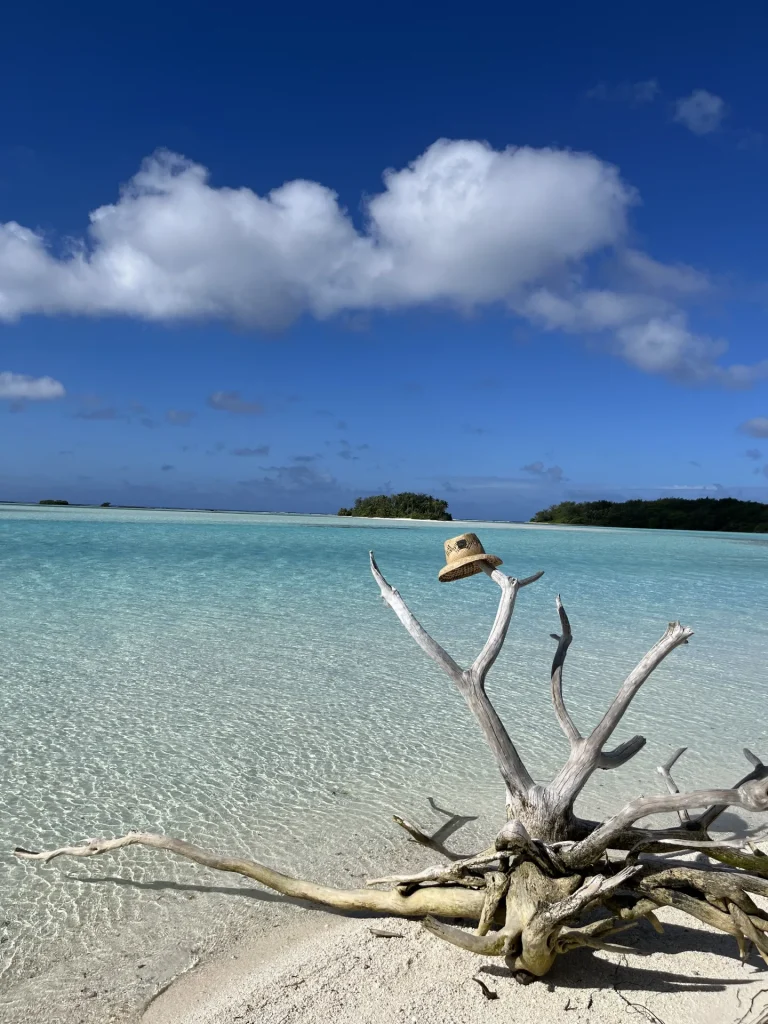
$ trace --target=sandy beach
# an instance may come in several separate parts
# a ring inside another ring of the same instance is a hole
[[[768,1010],[768,972],[755,952],[742,963],[734,939],[709,930],[674,910],[659,911],[665,934],[659,936],[645,922],[622,938],[637,956],[582,950],[560,958],[549,977],[524,987],[512,980],[501,959],[476,956],[442,942],[424,931],[417,921],[361,915],[351,917],[284,898],[255,886],[225,879],[226,897],[220,873],[199,872],[200,899],[231,900],[235,921],[242,912],[242,928],[232,927],[220,942],[204,947],[170,928],[154,937],[155,942],[74,962],[70,960],[13,988],[13,1000],[3,1004],[3,1024],[185,1024],[318,1024],[332,1020],[347,1024],[490,1024],[517,1021],[533,1024],[614,1024],[625,1019],[667,1024],[764,1024]],[[400,862],[414,867],[434,860],[434,856],[405,841]],[[372,929],[395,933],[392,937],[378,937]],[[338,868],[334,881],[343,883]]]
[[[735,941],[691,926],[681,914],[661,913],[666,935],[657,937],[649,927],[639,928],[631,943],[645,956],[628,957],[600,952],[571,954],[560,963],[549,979],[523,987],[514,982],[499,960],[473,956],[432,938],[417,923],[391,919],[375,923],[401,937],[382,938],[372,935],[370,921],[304,922],[312,931],[304,939],[275,948],[273,935],[241,947],[236,959],[220,959],[180,979],[150,1006],[143,1018],[148,1024],[269,1024],[340,1022],[344,1024],[406,1024],[490,1024],[522,1020],[534,1024],[571,1024],[575,1021],[609,1024],[625,1019],[680,1024],[695,1020],[700,1024],[758,1024],[768,1009],[768,989],[763,963],[753,956],[745,965],[738,960]]]

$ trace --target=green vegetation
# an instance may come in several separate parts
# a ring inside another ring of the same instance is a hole
[[[731,498],[701,498],[695,499],[664,498],[651,501],[633,500],[620,503],[607,501],[581,502],[566,501],[536,513],[531,522],[543,523],[596,526],[764,533],[768,532],[768,504]]]
[[[343,508],[339,510],[338,516],[376,517],[450,521],[453,517],[447,512],[448,502],[429,495],[410,492],[404,492],[391,495],[380,494],[364,498],[357,498],[352,509]]]
[[[104,502],[99,506],[102,508],[106,508],[111,507],[111,503],[109,502]]]
[[[60,499],[43,499],[39,501],[39,505],[67,505],[70,503],[66,500]]]

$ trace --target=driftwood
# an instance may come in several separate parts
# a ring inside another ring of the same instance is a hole
[[[499,608],[487,642],[470,667],[464,669],[424,630],[399,594],[383,577],[371,552],[370,566],[382,596],[413,638],[453,681],[479,724],[494,755],[506,790],[506,822],[488,848],[468,858],[451,853],[443,844],[459,819],[453,819],[432,837],[402,818],[394,818],[414,839],[440,854],[442,862],[424,871],[372,879],[363,890],[341,890],[288,876],[252,860],[223,856],[170,836],[137,832],[43,852],[16,848],[16,857],[47,862],[62,856],[90,857],[136,845],[165,850],[209,868],[242,874],[282,894],[350,911],[369,911],[422,919],[430,933],[473,953],[502,957],[521,983],[547,974],[558,955],[580,947],[635,952],[611,940],[644,920],[662,930],[654,911],[668,905],[734,937],[744,958],[753,946],[768,964],[768,915],[753,902],[752,895],[768,896],[768,859],[746,839],[712,839],[708,831],[724,808],[736,807],[753,812],[768,811],[768,768],[749,750],[744,751],[752,770],[732,787],[680,793],[670,773],[683,748],[659,768],[669,793],[632,799],[615,815],[599,823],[575,816],[574,802],[595,771],[619,768],[642,748],[646,740],[639,735],[609,751],[605,748],[635,695],[660,663],[692,636],[692,630],[675,621],[627,677],[599,724],[586,736],[582,735],[566,707],[563,695],[563,669],[573,634],[564,607],[557,597],[560,630],[550,678],[555,714],[571,746],[567,762],[548,785],[536,784],[485,691],[485,681],[505,641],[519,590],[541,578],[541,573],[520,581],[484,564],[484,571],[501,589]],[[648,828],[637,825],[650,815],[673,812],[679,815],[679,826]],[[668,858],[669,853],[699,853],[696,862]],[[476,922],[473,932],[439,918]]]

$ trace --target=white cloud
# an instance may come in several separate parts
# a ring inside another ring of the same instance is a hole
[[[683,296],[701,294],[709,291],[713,285],[706,274],[685,264],[672,265],[659,262],[639,250],[627,249],[620,256],[624,267],[638,282],[658,293]]]
[[[37,377],[5,371],[0,373],[0,399],[8,399],[17,401],[30,400],[49,400],[63,397],[65,393],[64,386],[58,381],[48,376]]]
[[[122,314],[156,320],[218,317],[269,329],[286,325],[306,313],[325,318],[343,310],[394,308],[440,301],[462,306],[501,301],[532,282],[619,240],[624,231],[626,210],[634,196],[613,167],[588,154],[522,147],[498,151],[481,142],[440,140],[406,168],[385,173],[383,191],[368,201],[365,230],[357,230],[331,190],[311,181],[293,180],[262,197],[247,188],[213,188],[203,167],[164,151],[145,161],[116,203],[93,211],[87,239],[59,258],[49,251],[43,236],[12,222],[0,226],[0,319],[11,321],[27,313]]]
[[[357,227],[331,190],[315,182],[295,179],[261,197],[248,188],[213,187],[204,168],[165,150],[146,160],[115,203],[93,211],[87,237],[55,255],[42,235],[14,223],[0,224],[0,320],[13,321],[26,314],[125,315],[156,321],[219,319],[268,330],[285,327],[306,314],[319,318],[440,303],[463,310],[496,303],[545,328],[575,333],[606,332],[607,347],[644,371],[697,381],[744,386],[767,372],[765,366],[719,366],[726,345],[692,333],[678,304],[710,289],[706,274],[684,265],[667,265],[626,246],[628,210],[637,199],[614,167],[589,154],[547,148],[513,147],[499,151],[482,142],[440,140],[404,169],[385,172],[383,190],[366,202],[363,227]],[[608,255],[621,280],[619,289],[593,287],[588,281],[599,255]],[[208,401],[213,408],[254,415],[263,409],[233,392],[216,392]]]
[[[693,90],[689,96],[678,99],[675,103],[674,120],[682,124],[696,135],[705,135],[717,131],[728,112],[728,106],[722,98],[703,89]]]
[[[616,337],[620,350],[627,360],[646,372],[685,376],[694,380],[705,379],[712,373],[716,360],[727,348],[726,344],[696,335],[689,330],[683,314],[674,314],[669,316],[652,318],[645,323],[625,326],[617,331]]]
[[[754,417],[741,424],[740,431],[750,436],[760,438],[768,438],[768,417]]]
[[[749,365],[736,364],[722,365],[717,361],[728,351],[727,341],[707,337],[691,330],[685,313],[662,296],[643,293],[621,293],[608,290],[580,290],[572,288],[559,293],[544,289],[533,291],[527,298],[522,308],[523,313],[547,329],[557,329],[572,333],[598,332],[606,334],[607,347],[635,367],[646,373],[664,376],[681,383],[717,385],[730,388],[746,388],[768,377],[768,360]]]
[[[748,387],[768,376],[768,359],[750,366],[735,364],[722,366],[716,360],[728,350],[727,342],[695,333],[688,326],[685,314],[679,311],[652,318],[644,323],[628,325],[616,331],[615,338],[619,351],[627,361],[648,373],[660,374],[689,383],[712,383],[734,388]]]
[[[560,329],[572,332],[597,331],[616,329],[634,320],[646,318],[666,309],[664,301],[649,295],[602,290],[573,288],[556,291],[546,287],[534,290],[525,299],[520,311],[549,329]]]

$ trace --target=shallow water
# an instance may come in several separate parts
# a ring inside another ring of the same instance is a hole
[[[387,821],[395,811],[428,821],[427,797],[460,813],[481,813],[476,829],[497,824],[504,810],[501,785],[480,733],[448,680],[424,657],[380,598],[367,566],[368,549],[426,627],[463,663],[485,642],[499,592],[484,575],[445,586],[437,583],[444,539],[460,531],[461,524],[381,523],[320,517],[0,507],[0,664],[0,975],[6,983],[44,971],[47,964],[102,948],[106,932],[141,950],[142,936],[168,918],[201,939],[224,926],[228,910],[200,901],[161,904],[152,878],[189,885],[201,881],[199,870],[147,850],[47,868],[17,861],[8,852],[15,845],[39,848],[138,828],[163,831],[290,869],[336,864],[341,834],[365,851],[379,839],[396,850],[400,837]],[[566,665],[565,695],[576,721],[586,728],[601,715],[624,675],[675,618],[697,630],[689,645],[673,653],[642,691],[616,737],[618,742],[639,731],[649,737],[648,747],[624,769],[595,777],[583,810],[601,811],[626,796],[662,790],[654,768],[677,745],[690,747],[676,774],[681,786],[727,785],[746,771],[742,745],[768,756],[764,671],[768,637],[768,544],[748,536],[475,524],[471,526],[518,576],[545,569],[545,578],[521,593],[507,644],[492,673],[488,689],[533,775],[546,780],[561,763],[566,749],[549,704],[549,667],[558,625],[553,596],[561,592],[576,637]]]

